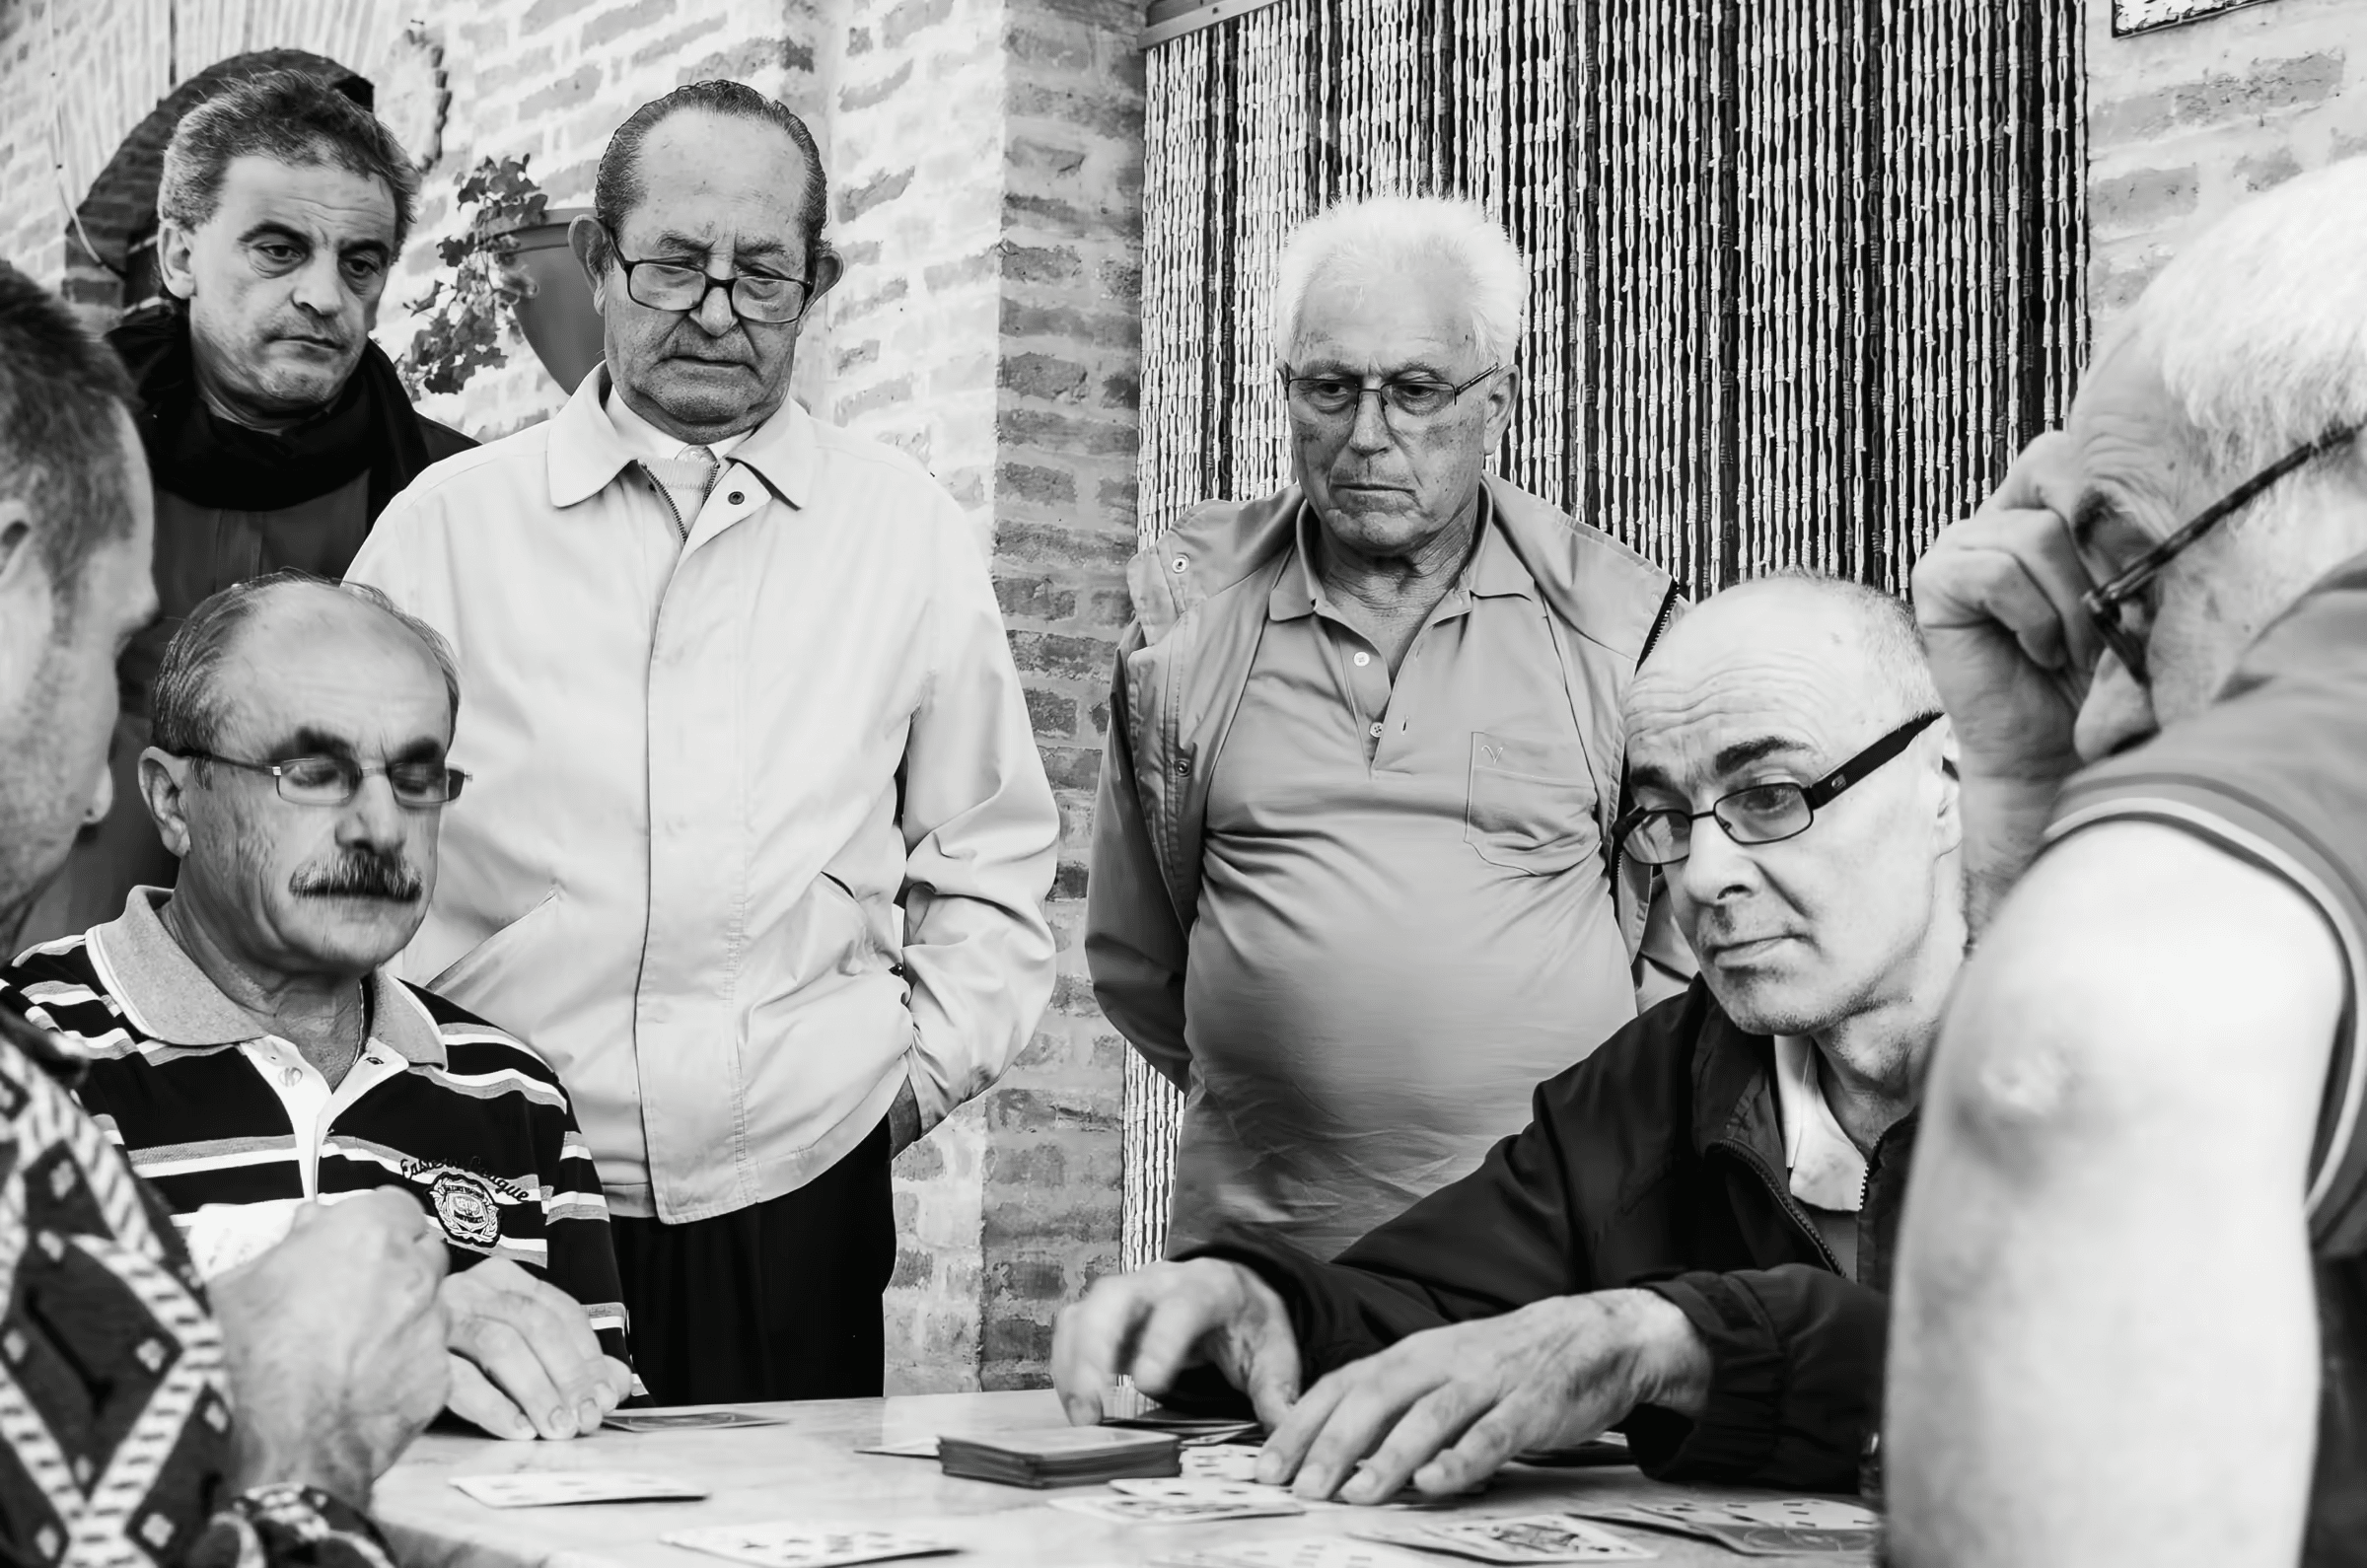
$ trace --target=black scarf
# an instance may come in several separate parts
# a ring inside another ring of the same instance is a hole
[[[445,452],[430,452],[425,424],[415,413],[392,361],[371,341],[333,405],[302,424],[279,433],[256,431],[216,417],[197,391],[186,309],[173,305],[134,312],[108,336],[136,383],[141,404],[138,426],[156,486],[197,506],[258,512],[279,511],[332,493],[368,472],[367,513],[372,522],[400,489]]]

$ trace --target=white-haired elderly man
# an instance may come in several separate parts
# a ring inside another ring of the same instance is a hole
[[[2367,415],[2367,161],[2309,174],[2238,210],[2165,267],[2091,371],[2062,431],[2035,442],[1979,515],[1949,530],[1918,569],[1915,598],[1964,752],[1968,864],[1995,908],[1937,1051],[1917,1195],[1904,1234],[1888,1432],[1896,1560],[1916,1565],[2367,1563],[2367,460],[2358,435]]]
[[[1301,228],[1281,259],[1273,332],[1298,482],[1269,498],[1201,505],[1131,563],[1135,622],[1119,654],[1101,789],[1085,946],[1100,1004],[1140,1053],[1187,1094],[1169,1235],[1171,1253],[1242,1221],[1270,1226],[1322,1257],[1476,1166],[1489,1145],[1523,1125],[1531,1086],[1569,1065],[1680,982],[1643,959],[1652,872],[1612,850],[1622,781],[1621,692],[1679,602],[1669,576],[1555,507],[1483,470],[1510,422],[1526,272],[1508,237],[1471,204],[1391,197],[1338,206]],[[1663,922],[1650,923],[1669,970],[1690,968]]]

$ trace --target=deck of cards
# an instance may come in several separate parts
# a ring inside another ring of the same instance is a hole
[[[479,1503],[494,1509],[599,1503],[703,1499],[710,1495],[707,1489],[653,1475],[609,1470],[576,1470],[572,1471],[536,1471],[452,1477],[452,1485]]]
[[[1708,1540],[1741,1554],[1757,1556],[1867,1556],[1880,1544],[1880,1516],[1854,1504],[1817,1497],[1755,1502],[1681,1500],[1661,1503],[1593,1507],[1574,1510],[1588,1518],[1629,1524]]]
[[[1355,1527],[1352,1532],[1357,1537],[1498,1564],[1554,1564],[1651,1560],[1658,1551],[1628,1540],[1588,1521],[1566,1514],[1550,1513],[1497,1518],[1376,1521]]]
[[[1173,1435],[1096,1427],[1057,1427],[971,1436],[940,1436],[937,1455],[947,1475],[1033,1487],[1104,1482],[1123,1477],[1174,1477],[1180,1473],[1180,1445]]]
[[[669,1534],[661,1538],[667,1543],[764,1568],[844,1568],[849,1565],[953,1552],[959,1548],[941,1539],[889,1531],[819,1529],[803,1522],[787,1521],[750,1525],[713,1527]]]

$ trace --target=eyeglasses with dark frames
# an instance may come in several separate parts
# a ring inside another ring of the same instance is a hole
[[[1676,808],[1638,808],[1627,813],[1614,827],[1614,841],[1623,854],[1647,865],[1662,866],[1684,860],[1689,856],[1692,824],[1703,817],[1713,818],[1733,842],[1746,846],[1781,842],[1805,832],[1821,809],[1903,751],[1916,735],[1943,716],[1936,711],[1924,713],[1892,730],[1811,785],[1772,780],[1720,797],[1707,811],[1689,813]]]
[[[352,802],[369,775],[385,774],[397,804],[409,810],[436,809],[459,797],[469,775],[439,762],[405,761],[366,765],[330,754],[312,754],[270,762],[251,762],[201,750],[178,753],[188,758],[272,777],[281,798],[299,806],[336,808]]]
[[[1305,418],[1329,420],[1358,411],[1366,395],[1378,396],[1386,419],[1394,413],[1418,421],[1441,415],[1467,392],[1505,368],[1499,363],[1457,385],[1424,376],[1351,378],[1346,376],[1301,375],[1286,365],[1279,368],[1288,403]]]
[[[2081,603],[2103,640],[2137,682],[2144,683],[2149,679],[2146,656],[2149,627],[2131,625],[2125,612],[2170,564],[2217,526],[2306,464],[2351,442],[2364,427],[2356,422],[2336,426],[2266,467],[2162,540],[2115,577],[2083,596]]]
[[[626,294],[637,303],[653,309],[689,313],[699,311],[710,293],[723,289],[738,319],[768,324],[785,324],[800,320],[811,300],[811,279],[778,277],[757,273],[741,273],[717,279],[700,267],[663,259],[625,257],[613,233],[604,226],[614,261],[624,272]]]

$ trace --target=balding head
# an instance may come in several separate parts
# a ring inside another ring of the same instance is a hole
[[[1689,853],[1666,868],[1675,913],[1721,1003],[1746,1030],[1826,1036],[1857,1015],[1945,983],[1962,955],[1956,785],[1944,762],[1953,749],[1944,719],[1926,727],[1893,759],[1854,774],[1794,837],[1743,845],[1707,816],[1690,823]],[[1719,593],[1673,626],[1633,681],[1625,707],[1632,788],[1637,808],[1702,814],[1746,791],[1811,786],[1939,705],[1909,613],[1900,602],[1853,583],[1781,575]],[[1727,806],[1738,820],[1757,796]]]

